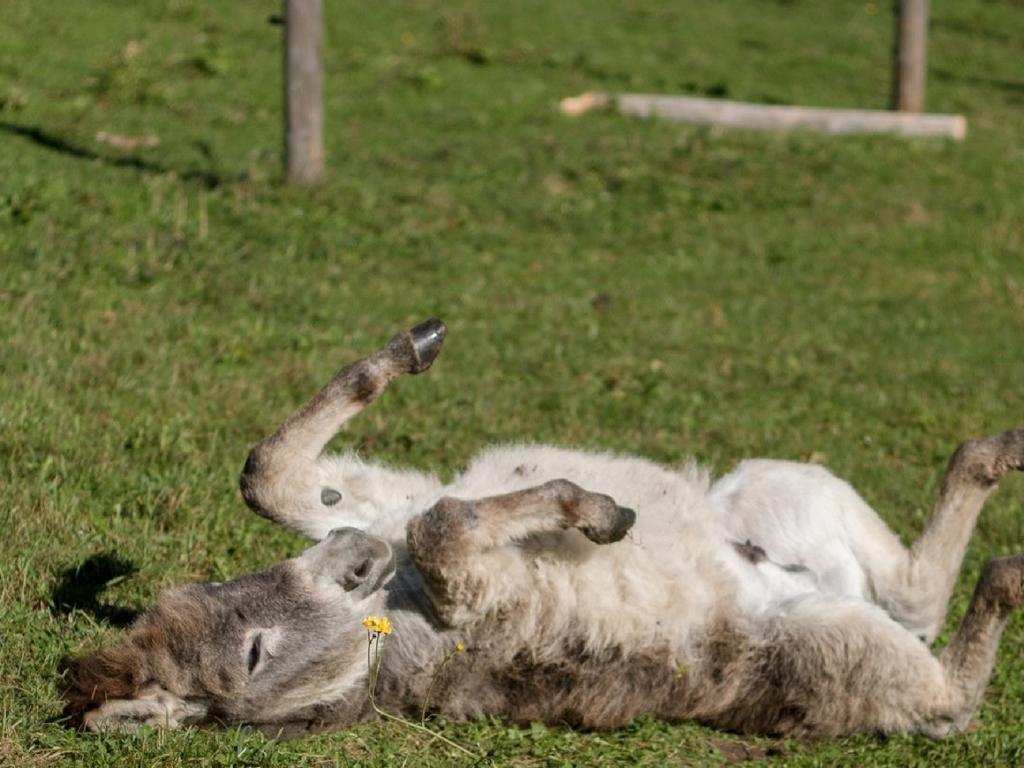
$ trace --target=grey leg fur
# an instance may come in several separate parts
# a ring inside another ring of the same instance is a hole
[[[993,668],[1000,638],[1012,610],[1024,604],[1024,556],[1016,556],[989,561],[983,569],[967,612],[962,621],[959,629],[939,657],[956,692],[961,708],[953,723],[957,730],[963,730],[978,706]]]
[[[944,624],[948,604],[972,533],[985,500],[994,492],[1000,479],[1011,470],[1024,470],[1024,428],[1018,428],[992,437],[965,442],[954,454],[949,463],[938,498],[924,532],[911,548],[904,567],[877,586],[877,601],[897,620],[930,642]]]
[[[408,331],[397,334],[378,352],[341,369],[319,393],[286,420],[276,432],[262,441],[251,450],[240,477],[241,493],[248,506],[262,516],[317,537],[327,532],[318,530],[310,518],[316,515],[318,506],[332,507],[340,501],[344,491],[330,487],[320,488],[320,471],[317,461],[326,444],[340,429],[344,423],[363,409],[381,393],[390,381],[402,374],[418,374],[428,369],[439,352],[445,335],[445,326],[440,320],[429,320]]]
[[[594,543],[605,544],[621,540],[637,518],[632,510],[620,507],[608,496],[587,491],[566,480],[554,480],[536,487],[512,493],[470,501],[446,497],[408,525],[407,540],[409,552],[441,617],[453,626],[510,606],[531,585],[528,556],[519,547],[507,545],[531,535],[576,528]]]

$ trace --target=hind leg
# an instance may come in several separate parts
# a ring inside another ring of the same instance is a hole
[[[418,374],[428,369],[439,352],[445,333],[444,324],[432,319],[406,332],[395,335],[380,351],[341,369],[319,393],[292,415],[274,433],[252,448],[240,478],[241,493],[248,506],[260,515],[319,540],[338,527],[357,527],[390,539],[400,535],[416,499],[435,498],[441,484],[431,476],[415,472],[395,470],[363,461],[353,455],[321,456],[324,447],[343,425],[382,393],[390,381],[403,374]]]
[[[962,443],[949,461],[936,502],[923,532],[903,557],[886,563],[888,568],[871,569],[870,553],[861,555],[873,584],[874,600],[900,622],[930,643],[944,625],[948,606],[970,539],[985,501],[996,489],[1001,478],[1010,471],[1024,469],[1024,429],[1015,429],[994,436]]]
[[[741,541],[748,538],[776,561],[808,566],[822,578],[825,591],[866,598],[883,607],[893,618],[929,644],[941,629],[969,540],[982,506],[1007,471],[1024,469],[1024,428],[961,444],[949,462],[940,492],[924,532],[909,550],[850,486],[820,467],[784,462],[748,461],[716,484],[711,493],[721,506],[728,526]]]
[[[892,614],[918,618],[916,622],[930,626],[929,637],[933,637],[943,625],[947,608],[972,533],[984,503],[997,488],[999,480],[1009,472],[1024,470],[1024,427],[986,438],[968,441],[961,445],[950,460],[936,501],[923,533],[910,549],[906,567],[880,591],[879,600]]]
[[[531,561],[516,543],[529,536],[575,528],[596,544],[614,543],[625,535],[637,518],[632,510],[620,507],[608,496],[587,491],[566,480],[554,480],[526,490],[470,501],[444,497],[425,513],[409,522],[407,536],[409,553],[424,581],[424,585],[441,617],[450,625],[459,625],[488,614],[496,613],[513,604],[531,585]]]
[[[977,709],[992,670],[1001,635],[1011,611],[1024,600],[1024,556],[991,561],[983,570],[966,616],[947,647],[937,656],[878,608],[857,600],[816,595],[784,604],[746,644],[723,644],[730,653],[707,654],[703,667],[696,664],[692,674],[700,695],[689,716],[721,728],[757,733],[837,736],[860,732],[919,733],[938,738],[965,730]]]

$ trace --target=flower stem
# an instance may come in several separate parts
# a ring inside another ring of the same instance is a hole
[[[479,759],[481,755],[464,747],[440,733],[429,728],[424,723],[416,723],[394,714],[387,712],[378,705],[375,698],[375,690],[383,660],[383,655],[380,647],[382,636],[379,632],[368,639],[367,653],[368,657],[368,665],[370,672],[368,684],[368,697],[374,711],[382,718],[396,722],[425,733],[433,739],[437,739],[475,759]],[[371,645],[373,648],[373,658],[371,663],[370,652]]]
[[[444,658],[432,677],[425,696],[422,707],[420,720],[421,724],[425,724],[427,711],[429,704],[430,697],[432,693],[433,689],[445,667],[453,657],[454,654],[450,652]]]

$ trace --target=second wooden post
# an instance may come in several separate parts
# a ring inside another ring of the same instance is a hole
[[[900,111],[919,112],[924,111],[927,59],[927,34],[929,10],[929,0],[897,0],[896,38],[894,53],[893,108]]]

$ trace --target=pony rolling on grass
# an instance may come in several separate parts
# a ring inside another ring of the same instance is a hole
[[[851,487],[819,466],[771,460],[749,460],[716,482],[695,465],[670,469],[640,458],[539,446],[505,446],[487,450],[448,486],[428,474],[369,463],[351,454],[321,455],[331,437],[401,374],[425,372],[439,352],[446,327],[433,319],[392,338],[382,350],[341,370],[317,395],[251,451],[241,476],[241,493],[252,510],[319,542],[298,557],[226,583],[195,584],[168,592],[135,624],[123,645],[65,662],[66,714],[74,725],[92,730],[130,730],[144,724],[178,727],[195,723],[249,723],[275,735],[338,728],[389,713],[417,719],[430,712],[454,721],[485,715],[590,728],[616,728],[645,713],[748,733],[834,735],[862,732],[913,732],[942,737],[965,729],[980,702],[1007,617],[1024,599],[1024,555],[988,562],[961,625],[940,655],[928,649],[940,629],[967,544],[984,501],[1005,473],[1024,468],[1024,428],[965,443],[953,454],[926,530],[908,551]],[[368,660],[367,629],[387,639],[384,657]]]

